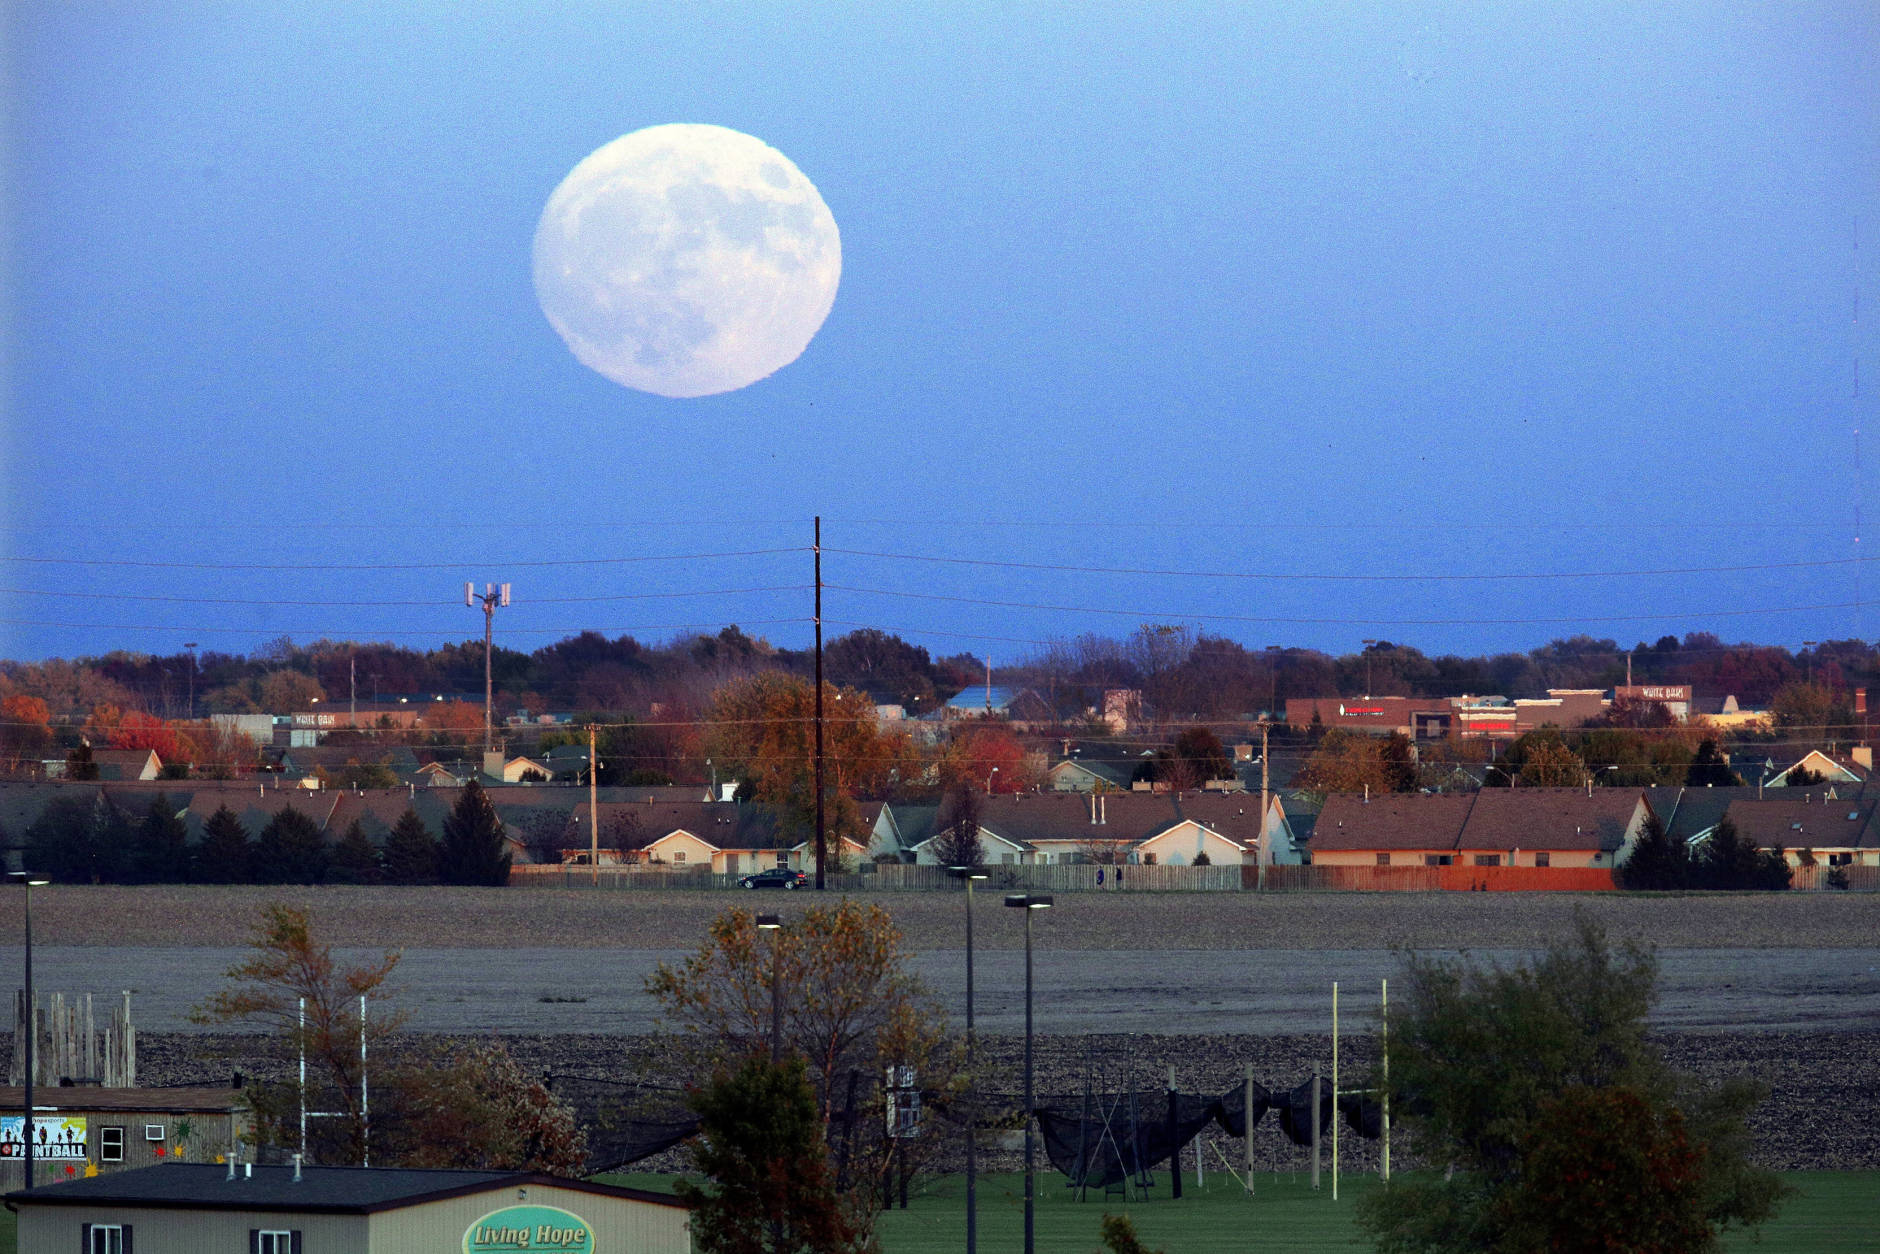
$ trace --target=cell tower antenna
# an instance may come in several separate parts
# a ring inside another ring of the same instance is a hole
[[[480,596],[475,593],[473,582],[465,582],[465,605],[474,607],[480,604],[485,616],[485,688],[483,749],[486,755],[493,749],[492,715],[493,699],[492,664],[493,634],[493,618],[496,608],[507,608],[511,603],[511,585],[486,583],[484,592]]]

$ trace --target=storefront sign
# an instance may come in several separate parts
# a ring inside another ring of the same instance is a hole
[[[592,1254],[595,1248],[595,1233],[587,1222],[572,1213],[558,1208],[536,1205],[517,1205],[491,1212],[474,1222],[465,1233],[462,1247],[464,1254],[496,1254],[515,1251],[561,1251],[570,1254]]]
[[[35,1115],[34,1120],[34,1155],[36,1160],[83,1161],[87,1159],[87,1119],[81,1116]],[[21,1160],[24,1156],[23,1140],[24,1116],[0,1116],[0,1160]]]

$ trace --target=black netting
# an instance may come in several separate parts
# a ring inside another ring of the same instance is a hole
[[[549,1086],[554,1095],[569,1105],[587,1136],[589,1149],[586,1170],[590,1173],[612,1170],[645,1159],[682,1142],[696,1132],[699,1120],[685,1105],[683,1094],[676,1090],[645,1087],[604,1080],[550,1075]]]
[[[1217,1118],[1222,1129],[1231,1137],[1242,1138],[1247,1134],[1247,1113],[1245,1095],[1241,1086],[1237,1085],[1222,1094],[1219,1099],[1220,1107]],[[1252,1123],[1256,1127],[1273,1103],[1272,1094],[1265,1086],[1256,1081],[1252,1085]]]
[[[1280,1128],[1296,1146],[1309,1146],[1312,1142],[1312,1080],[1307,1080],[1275,1101]],[[1333,1087],[1329,1078],[1321,1077],[1319,1081],[1319,1132],[1321,1137],[1329,1133],[1333,1112]]]
[[[1036,1108],[1048,1160],[1075,1185],[1106,1187],[1131,1176],[1139,1176],[1167,1160],[1206,1126],[1220,1117],[1221,1099],[1207,1095],[1175,1094],[1172,1120],[1169,1093],[1145,1090],[1137,1093],[1093,1095],[1086,1101],[1063,1101]]]
[[[1382,1106],[1380,1100],[1369,1094],[1348,1093],[1339,1098],[1339,1109],[1347,1127],[1365,1139],[1379,1139],[1382,1131]]]

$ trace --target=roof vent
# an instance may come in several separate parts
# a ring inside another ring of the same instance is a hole
[[[302,1154],[296,1153],[292,1155],[293,1169],[294,1173],[292,1178],[294,1183],[298,1183],[302,1182]]]

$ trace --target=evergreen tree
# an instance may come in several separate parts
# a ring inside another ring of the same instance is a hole
[[[262,883],[287,884],[317,884],[324,879],[329,860],[329,853],[324,836],[312,819],[289,806],[285,806],[270,819],[259,835],[251,860],[255,879]]]
[[[193,881],[203,883],[245,883],[250,881],[252,846],[248,832],[238,816],[223,804],[204,823],[201,840],[195,851]]]
[[[366,835],[360,822],[355,819],[334,847],[327,875],[328,882],[346,884],[378,884],[382,878],[378,853]]]
[[[65,778],[74,781],[96,781],[99,777],[99,770],[94,760],[91,746],[88,740],[81,739],[79,745],[68,753]]]
[[[25,832],[27,866],[61,883],[94,883],[111,881],[118,852],[108,847],[108,812],[116,811],[109,802],[83,791],[53,797]]]
[[[474,778],[464,788],[444,825],[444,834],[439,861],[440,879],[447,884],[477,886],[500,886],[506,884],[512,860],[505,848],[504,827],[486,793]]]
[[[1688,769],[1685,781],[1687,787],[1717,787],[1742,786],[1743,780],[1724,759],[1715,740],[1708,738],[1702,741]]]
[[[437,883],[438,853],[437,843],[415,810],[408,807],[399,818],[386,840],[383,853],[383,877],[387,883],[408,885]]]
[[[1639,838],[1630,856],[1617,870],[1623,887],[1634,890],[1673,890],[1691,887],[1693,876],[1692,860],[1683,843],[1672,838],[1656,814],[1648,813]]]
[[[1789,888],[1792,874],[1781,847],[1767,852],[1758,850],[1749,837],[1740,834],[1733,820],[1725,816],[1693,862],[1693,886],[1715,890],[1780,890]]]
[[[166,792],[158,792],[136,831],[129,861],[129,877],[134,883],[178,883],[188,879],[187,827]]]
[[[675,1191],[691,1208],[690,1230],[701,1254],[856,1254],[871,1245],[845,1211],[828,1165],[821,1117],[800,1056],[777,1064],[755,1054],[692,1093],[687,1102],[700,1118],[700,1136],[692,1143],[695,1163],[708,1182],[702,1186],[682,1178]]]

